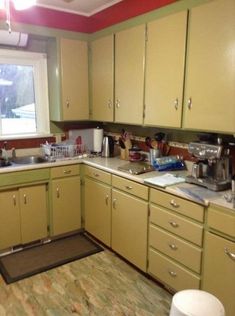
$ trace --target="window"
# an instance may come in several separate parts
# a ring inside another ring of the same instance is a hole
[[[0,137],[7,137],[28,136],[33,135],[37,136],[49,134],[49,117],[48,94],[47,67],[46,54],[0,49]]]

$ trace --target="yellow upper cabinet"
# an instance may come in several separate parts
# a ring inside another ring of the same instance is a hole
[[[183,127],[190,129],[198,130],[219,131],[227,133],[235,133],[235,38],[235,0],[216,0],[192,9],[190,14],[189,25],[188,45],[186,75],[184,108]]]
[[[147,27],[147,41],[146,64],[145,102],[145,115],[144,124],[149,125],[154,125],[168,127],[181,127],[182,104],[184,73],[186,36],[187,24],[187,11],[183,11],[154,21],[149,23]]]
[[[144,69],[145,47],[145,25],[141,25],[116,33],[115,38],[115,122],[134,124],[143,124],[143,101],[144,79]]]
[[[74,120],[85,120],[89,118],[88,91],[88,53],[87,42],[78,40],[68,39],[62,38],[60,42],[61,75],[62,113],[61,120],[67,121]]]
[[[114,114],[113,100],[114,94],[114,35],[110,35],[96,40],[91,43],[91,79],[92,105],[91,118],[92,120],[112,122]]]

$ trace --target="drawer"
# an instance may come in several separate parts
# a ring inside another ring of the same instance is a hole
[[[93,167],[87,166],[85,166],[85,171],[84,175],[89,177],[100,181],[107,184],[111,184],[111,174],[102,170]]]
[[[49,180],[49,168],[39,168],[41,169],[24,171],[19,171],[8,173],[4,173],[0,174],[0,187],[9,186],[14,186],[16,185],[29,183],[39,181],[45,181]]]
[[[149,234],[149,245],[154,248],[172,258],[181,263],[190,269],[200,274],[201,268],[201,258],[202,250],[199,248],[189,243],[182,240],[167,232],[162,230],[154,225],[150,225]]]
[[[180,216],[173,213],[174,212],[167,211],[159,207],[152,204],[150,206],[150,222],[161,227],[162,228],[183,238],[201,247],[202,243],[203,231],[203,227],[199,224],[193,222]]]
[[[127,192],[136,196],[142,199],[147,200],[148,200],[148,187],[144,185],[136,183],[136,182],[123,178],[113,175],[112,178],[112,183],[113,187],[117,188],[125,192]]]
[[[179,291],[185,289],[200,289],[200,278],[192,273],[186,269],[175,263],[171,260],[162,255],[153,249],[149,249],[149,264],[148,273],[160,280],[167,285],[173,289]]]
[[[204,207],[198,204],[173,195],[168,193],[163,192],[159,190],[154,189],[150,189],[150,202],[160,205],[176,212],[184,215],[194,219],[198,221],[203,222],[204,220]]]
[[[71,176],[79,175],[80,171],[80,165],[78,164],[74,164],[76,165],[67,165],[56,167],[51,168],[51,178],[53,179],[57,178],[61,178]]]
[[[223,233],[235,238],[235,213],[229,210],[223,210],[212,206],[208,208],[208,226]]]

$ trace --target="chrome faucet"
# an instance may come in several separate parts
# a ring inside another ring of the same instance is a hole
[[[13,159],[16,158],[16,149],[14,148],[12,148],[12,157]]]

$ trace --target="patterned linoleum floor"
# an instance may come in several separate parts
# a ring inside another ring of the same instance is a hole
[[[62,266],[9,285],[5,284],[4,280],[0,276],[0,316],[23,316],[27,315],[38,316],[63,316],[70,315],[93,316],[164,316],[169,314],[171,299],[171,295],[152,281],[148,279],[127,264],[110,251],[106,250],[97,254]]]

